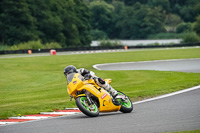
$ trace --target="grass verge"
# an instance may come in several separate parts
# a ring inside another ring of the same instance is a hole
[[[139,61],[158,60],[173,59],[196,58],[200,58],[200,51],[199,47],[194,49],[181,49],[165,50],[137,51],[113,53],[86,54],[78,55],[49,56],[41,57],[18,58],[0,59],[0,119],[4,119],[8,117],[13,116],[37,113],[45,111],[52,111],[56,109],[62,109],[66,107],[75,107],[75,102],[70,102],[66,89],[66,80],[63,75],[63,69],[68,65],[74,64],[78,68],[82,67],[94,71],[99,77],[112,79],[112,87],[125,93],[134,101],[168,93],[194,86],[200,84],[200,73],[171,72],[167,71],[98,71],[91,67],[95,64],[121,62]]]

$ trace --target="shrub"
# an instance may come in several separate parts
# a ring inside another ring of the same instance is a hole
[[[0,51],[6,50],[8,46],[6,45],[1,45],[0,43]]]
[[[44,47],[40,40],[36,41],[31,41],[23,43],[17,44],[19,45],[14,45],[8,48],[8,50],[14,50],[29,49],[43,49]]]
[[[7,48],[6,50],[19,50],[18,46],[17,45],[13,45],[13,46]]]
[[[57,48],[62,48],[62,47],[59,43],[55,42],[50,42],[52,43],[46,43],[45,46],[46,49]]]
[[[176,33],[178,33],[191,32],[192,30],[192,24],[190,23],[182,23],[178,25],[176,29]]]
[[[42,44],[40,40],[36,41],[30,41],[26,43],[23,44],[28,45],[29,45],[31,49],[43,49],[44,47],[44,45]]]
[[[90,35],[91,33],[92,40],[97,40],[104,39],[108,39],[108,35],[104,32],[100,30],[91,30]]]
[[[117,40],[113,41],[107,40],[104,40],[100,41],[100,46],[122,46],[123,44],[119,41],[115,41]]]
[[[8,50],[14,50],[29,49],[45,49],[58,48],[62,48],[60,44],[56,42],[46,43],[47,44],[42,44],[40,40],[36,40],[38,41],[31,41],[23,43],[17,44],[19,45],[14,45],[10,47],[5,48]]]
[[[200,37],[194,32],[186,32],[188,33],[184,33],[182,37],[182,41],[183,43],[194,42],[200,42]]]
[[[153,34],[148,36],[148,39],[170,39],[181,38],[181,34],[175,33],[160,33],[156,34]]]
[[[200,15],[199,15],[194,23],[193,30],[194,31],[200,36]]]

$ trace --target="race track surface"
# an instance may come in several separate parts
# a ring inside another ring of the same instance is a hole
[[[133,62],[115,63],[104,64],[100,64],[94,65],[95,68],[99,70],[150,70],[167,71],[172,71],[187,72],[191,72],[200,73],[200,58],[195,58],[197,59],[182,59],[168,60],[164,60],[158,61],[160,60],[154,61],[149,61]]]
[[[200,97],[200,88],[192,91],[161,99],[149,102],[142,103],[134,105],[134,112],[126,114],[120,112],[108,113],[101,113],[99,117],[92,118],[88,117],[83,114],[72,115],[55,118],[18,124],[3,126],[0,127],[0,133],[76,133],[80,132],[103,133],[158,133],[162,132],[183,131],[191,130],[200,129],[200,103],[199,105]]]

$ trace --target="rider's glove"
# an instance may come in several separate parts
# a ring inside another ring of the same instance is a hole
[[[85,74],[84,77],[85,80],[87,80],[91,78],[91,75],[89,74]]]

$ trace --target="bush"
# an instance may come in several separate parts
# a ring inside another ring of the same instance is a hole
[[[14,50],[29,49],[43,49],[44,47],[40,40],[36,41],[31,41],[23,43],[17,44],[19,45],[14,45],[7,49],[10,50]]]
[[[97,40],[104,39],[108,39],[108,35],[104,32],[99,30],[91,30],[90,35],[91,33],[92,40]]]
[[[43,49],[44,47],[44,46],[41,42],[40,40],[36,41],[29,41],[28,43],[24,43],[26,47],[26,45],[29,45],[31,49]]]
[[[181,34],[175,33],[160,33],[156,34],[153,34],[148,36],[148,39],[172,39],[181,38]]]
[[[100,41],[100,46],[122,46],[123,44],[119,41],[115,41],[117,40],[113,41],[107,40],[104,40]]]
[[[14,45],[12,46],[7,48],[6,50],[18,50],[20,49],[16,46],[18,45]]]
[[[62,48],[60,44],[56,42],[46,43],[47,44],[42,44],[40,40],[36,41],[31,41],[23,43],[17,44],[19,45],[14,45],[10,47],[5,48],[8,50],[14,50],[29,49],[45,49],[58,48]]]
[[[192,24],[190,23],[182,23],[178,25],[176,29],[176,33],[178,33],[191,32],[192,30]]]
[[[184,33],[182,37],[182,43],[195,42],[200,42],[200,37],[194,32],[187,32],[189,33]]]
[[[62,47],[59,43],[55,42],[50,42],[52,43],[46,43],[45,46],[46,49],[57,48],[62,48]]]
[[[193,30],[194,31],[200,36],[200,15],[199,15],[194,23]]]
[[[0,44],[0,51],[6,50],[8,46],[6,45],[4,45]]]

